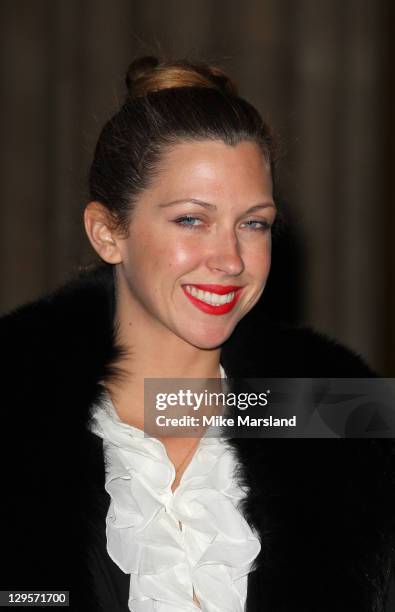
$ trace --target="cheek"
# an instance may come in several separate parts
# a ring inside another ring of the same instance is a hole
[[[245,262],[246,270],[250,275],[260,281],[265,280],[269,272],[271,263],[271,241],[269,238],[263,245],[261,244],[256,248],[251,248],[246,256]]]
[[[124,259],[130,284],[137,289],[136,285],[144,286],[149,278],[150,290],[156,294],[161,286],[171,284],[182,275],[197,267],[202,256],[202,247],[196,237],[177,232],[166,235],[162,228],[158,228],[158,231],[147,232],[144,228],[134,226],[134,230],[125,246]]]
[[[171,267],[186,271],[191,266],[193,267],[202,258],[202,250],[194,240],[180,239],[174,240],[169,242],[171,243],[163,254],[164,260],[168,262]]]

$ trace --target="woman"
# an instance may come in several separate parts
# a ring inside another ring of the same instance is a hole
[[[393,459],[391,444],[370,440],[287,440],[180,438],[144,438],[144,378],[345,377],[371,376],[369,368],[350,351],[308,330],[281,329],[254,316],[253,308],[262,294],[270,268],[271,230],[276,214],[273,186],[274,155],[271,134],[254,107],[238,96],[234,85],[220,69],[185,62],[161,63],[150,57],[134,61],[127,74],[128,98],[117,114],[106,124],[100,136],[90,174],[90,201],[85,211],[85,227],[91,243],[103,263],[43,300],[16,310],[0,322],[3,353],[3,429],[9,442],[3,458],[3,589],[69,590],[72,610],[151,611],[165,612],[186,610],[295,612],[392,610],[388,593],[393,572]]]

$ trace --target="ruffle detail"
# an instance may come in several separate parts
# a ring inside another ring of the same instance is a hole
[[[105,487],[111,499],[106,521],[107,549],[112,560],[126,573],[130,575],[129,609],[135,612],[196,612],[199,608],[193,600],[193,588],[200,602],[200,609],[205,612],[243,612],[247,594],[247,578],[251,565],[261,549],[259,540],[242,515],[237,506],[245,494],[234,479],[234,457],[223,439],[204,436],[173,494],[171,488],[175,475],[175,469],[168,457],[164,445],[158,439],[145,437],[143,431],[120,421],[109,396],[95,410],[91,424],[92,431],[103,438],[106,469]]]

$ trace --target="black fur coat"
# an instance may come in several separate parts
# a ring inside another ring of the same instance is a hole
[[[105,518],[110,500],[104,489],[103,441],[87,430],[90,407],[102,391],[101,381],[111,375],[118,353],[113,326],[114,298],[111,268],[101,266],[85,273],[47,298],[18,309],[0,320],[2,364],[1,406],[2,411],[1,472],[2,476],[0,589],[69,590],[71,609],[82,612],[98,611],[127,612],[129,577],[116,567],[105,551]],[[395,610],[393,589],[394,555],[394,457],[390,440],[236,439],[231,440],[238,460],[240,481],[250,489],[243,507],[244,515],[261,537],[262,548],[248,582],[247,612],[389,612]],[[279,328],[260,319],[252,313],[243,320],[223,349],[222,362],[229,377],[356,377],[372,375],[367,366],[350,351],[309,330]]]

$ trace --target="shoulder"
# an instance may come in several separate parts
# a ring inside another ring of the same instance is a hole
[[[5,397],[20,409],[33,402],[36,407],[41,403],[43,409],[51,410],[51,398],[57,397],[56,403],[87,392],[91,395],[97,387],[98,381],[105,376],[112,360],[118,355],[114,336],[112,308],[113,283],[111,271],[100,266],[85,270],[57,290],[37,301],[22,306],[0,318],[1,370]]]
[[[0,452],[2,458],[14,453],[14,432],[18,432],[18,440],[30,459],[29,470],[40,470],[42,481],[62,465],[79,463],[86,444],[86,425],[90,416],[90,408],[102,392],[102,381],[116,371],[112,364],[116,361],[120,350],[115,341],[112,312],[112,298],[113,288],[111,272],[100,267],[83,272],[57,290],[37,301],[20,307],[0,319],[0,327],[2,392],[1,415],[3,428],[10,437],[10,444],[4,444]],[[54,465],[46,461],[46,457],[52,457]],[[70,449],[70,439],[73,443]]]
[[[0,338],[2,346],[6,346],[10,350],[13,346],[17,349],[23,348],[24,355],[34,349],[44,348],[48,349],[52,346],[59,346],[59,342],[76,337],[91,335],[100,327],[105,331],[112,323],[112,298],[113,288],[111,271],[102,266],[82,270],[74,277],[56,290],[38,300],[18,307],[0,318]]]
[[[376,375],[362,357],[339,342],[308,327],[295,327],[285,326],[253,314],[240,323],[232,336],[224,346],[223,355],[223,364],[226,371],[234,372],[233,376],[306,377],[372,377]]]
[[[109,315],[110,300],[113,289],[112,271],[107,266],[99,265],[82,269],[70,279],[57,289],[37,300],[20,306],[0,317],[0,332],[3,338],[12,333],[19,334],[41,332],[54,323],[62,321],[62,329],[74,324],[85,317],[91,317],[97,312],[104,317]]]
[[[0,410],[4,439],[0,449],[0,460],[3,466],[2,485],[8,496],[8,503],[0,506],[0,522],[9,527],[2,546],[8,562],[6,575],[11,584],[17,577],[37,582],[44,572],[49,584],[55,584],[61,571],[70,585],[71,574],[85,562],[74,555],[76,550],[83,550],[96,512],[101,512],[103,477],[102,444],[86,427],[91,407],[101,390],[100,382],[108,370],[108,364],[114,354],[111,315],[111,279],[100,270],[83,273],[56,291],[34,302],[20,307],[0,319],[2,398]],[[20,564],[20,556],[27,560],[30,578]],[[26,521],[26,507],[29,515]]]

